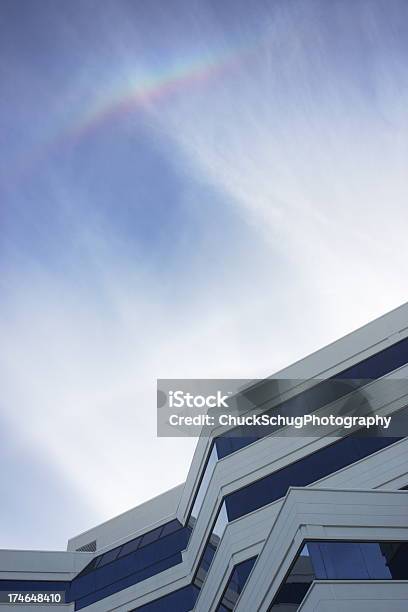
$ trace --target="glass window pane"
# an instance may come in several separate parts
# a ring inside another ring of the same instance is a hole
[[[253,557],[246,560],[235,566],[234,570],[232,572],[221,601],[217,608],[217,612],[227,612],[233,610],[241,592],[242,592],[257,557]]]
[[[387,579],[408,580],[408,542],[355,542],[339,541],[335,542],[309,541],[303,548],[296,559],[287,577],[283,583],[270,607],[268,612],[293,612],[297,609],[314,579],[327,580],[382,580]]]
[[[177,520],[173,520],[163,526],[162,530],[160,534],[160,538],[164,537],[182,528],[182,527],[181,523]]]
[[[153,530],[147,533],[142,536],[141,542],[139,547],[141,548],[153,542],[158,539],[162,530],[162,526],[158,528]]]
[[[120,557],[124,556],[130,553],[135,551],[139,546],[142,536],[140,536],[123,545],[120,552]]]
[[[109,563],[115,559],[116,559],[119,553],[121,547],[117,547],[117,548],[111,550],[107,552],[102,555],[97,567],[101,567]]]

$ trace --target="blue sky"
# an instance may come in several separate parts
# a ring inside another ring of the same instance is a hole
[[[3,0],[0,7],[0,269],[1,490],[6,494],[0,512],[0,548],[64,548],[67,538],[185,480],[196,441],[155,438],[155,385],[157,377],[261,377],[284,366],[406,301],[408,120],[407,3],[399,0],[267,1],[134,1],[40,2]]]

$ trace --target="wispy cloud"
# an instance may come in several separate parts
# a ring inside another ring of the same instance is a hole
[[[2,146],[1,161],[13,160],[13,172],[4,172],[4,224],[1,272],[3,299],[0,309],[2,416],[7,427],[9,478],[15,480],[23,462],[38,454],[50,470],[33,469],[33,481],[70,493],[43,508],[44,546],[63,546],[67,537],[184,480],[194,446],[193,440],[155,439],[155,378],[160,377],[253,377],[267,375],[404,301],[406,245],[407,70],[403,58],[405,44],[399,24],[407,18],[405,4],[396,2],[390,11],[383,2],[348,2],[305,2],[258,3],[256,12],[239,2],[211,11],[205,2],[180,6],[180,19],[170,18],[167,6],[137,14],[125,3],[110,5],[92,21],[67,9],[60,39],[44,41],[44,48],[58,48],[54,64],[46,53],[33,66],[25,54],[14,61],[16,112],[11,100],[5,101],[12,149]],[[135,72],[172,67],[185,52],[214,60],[221,49],[221,57],[234,57],[231,68],[136,110],[110,120],[75,141],[57,139],[58,125],[66,135],[66,121],[112,93],[111,83],[131,81]],[[24,538],[35,528],[30,515],[30,500],[24,499],[26,514],[4,516],[1,538],[10,546],[25,523]],[[33,126],[26,141],[13,140],[13,126],[42,116],[48,99],[51,117],[46,138]],[[23,101],[23,82],[38,92],[42,67],[51,69],[53,86],[47,94]],[[68,89],[71,106],[65,117],[57,93]],[[13,503],[22,504],[23,493],[14,488]],[[81,512],[66,511],[79,500],[84,501]],[[66,61],[71,70],[65,80],[59,72]],[[38,545],[38,529],[26,546]],[[51,17],[59,29],[61,22],[50,7]],[[46,535],[46,522],[56,527]]]
[[[321,2],[280,4],[266,20],[261,46],[258,51],[244,61],[239,71],[190,101],[186,96],[164,110],[159,108],[155,117],[163,122],[185,153],[184,163],[228,194],[244,216],[299,274],[303,281],[302,300],[307,293],[315,302],[315,312],[341,322],[341,329],[365,320],[403,301],[405,296],[403,281],[406,250],[403,234],[407,215],[406,163],[408,74],[405,61],[406,48],[397,23],[408,15],[404,9],[387,12],[383,3],[335,3],[329,12]]]

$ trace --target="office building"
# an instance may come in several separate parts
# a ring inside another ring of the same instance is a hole
[[[403,425],[385,435],[345,430],[329,436],[283,435],[281,430],[222,432],[217,436],[200,439],[185,483],[68,541],[67,552],[0,551],[0,588],[3,607],[12,610],[16,604],[6,602],[10,594],[27,594],[26,609],[143,612],[341,612],[408,612],[408,441]],[[330,397],[329,403],[343,402],[346,396],[370,397],[370,405],[375,414],[399,415],[402,424],[408,400],[408,318],[408,305],[403,306],[273,375],[274,379],[293,381],[278,397],[269,397],[262,411],[278,409],[288,414],[306,402],[315,414],[327,409],[327,380],[353,381],[353,385],[336,386],[336,397]],[[34,593],[43,594],[44,602],[28,599]]]

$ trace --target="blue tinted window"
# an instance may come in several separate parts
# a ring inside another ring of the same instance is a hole
[[[119,552],[119,556],[121,557],[133,552],[139,547],[142,537],[143,536],[140,536],[128,542],[122,546]]]
[[[289,612],[296,611],[307,592],[313,580],[404,580],[408,579],[408,542],[383,542],[311,541],[304,546],[295,560],[289,573],[279,590],[270,607],[268,612],[278,612],[283,609]]]
[[[162,526],[160,526],[160,527],[147,533],[143,535],[142,540],[141,538],[140,548],[145,546],[158,539],[162,530]]]
[[[80,573],[79,575],[84,575],[92,571],[100,561],[100,557],[95,557]]]
[[[134,612],[137,610],[139,612],[188,612],[193,609],[200,590],[193,585],[188,585],[188,586],[173,592],[154,601],[144,605],[135,608],[130,612]]]
[[[195,579],[195,584],[201,586],[205,580],[209,567],[217,549],[218,543],[227,523],[243,516],[272,502],[282,498],[287,493],[289,486],[306,486],[355,462],[397,441],[402,438],[364,438],[351,435],[345,438],[341,438],[334,443],[285,467],[226,496],[222,504],[215,524],[206,545]]]
[[[190,535],[190,528],[181,528],[135,551],[117,558],[113,561],[88,573],[83,572],[73,579],[69,592],[70,601],[76,601],[77,610],[82,607],[143,580],[175,565],[182,561],[181,551],[186,548]]]
[[[306,594],[311,584],[315,578],[314,569],[309,555],[307,546],[304,546],[296,559],[286,579],[281,586],[268,612],[277,612],[280,610],[285,610],[285,612],[295,612]]]
[[[217,549],[218,545],[228,523],[228,517],[225,502],[222,502],[210,535],[208,539],[195,576],[194,582],[197,586],[201,587],[205,579],[213,558]]]
[[[309,542],[308,547],[317,579],[360,579],[364,580],[371,579],[383,580],[392,579],[404,579],[404,576],[408,576],[408,567],[407,563],[408,543],[345,542]]]
[[[174,520],[133,539],[126,543],[96,557],[80,572],[79,576],[82,576],[115,560],[118,558],[125,556],[161,538],[171,534],[182,528],[181,524],[178,520]]]
[[[115,548],[103,554],[100,558],[97,567],[101,567],[112,561],[117,558],[118,554],[119,554],[120,548]]]
[[[280,412],[289,416],[314,411],[328,403],[345,395],[365,384],[370,379],[376,379],[408,363],[408,337],[351,367],[346,369],[335,376],[298,395],[280,404]],[[222,458],[250,444],[259,439],[271,434],[278,427],[262,427],[257,434],[254,427],[236,427],[233,434],[227,432],[214,441],[217,448],[218,457]],[[259,406],[262,405],[262,401],[255,404]],[[271,411],[266,411],[267,415]]]
[[[279,499],[286,494],[290,486],[306,486],[355,462],[395,442],[401,438],[361,438],[349,436],[338,441],[285,467],[280,470],[226,496],[225,500],[229,521],[233,520],[261,507]]]
[[[220,603],[215,612],[231,612],[234,608],[238,599],[238,598],[244,587],[257,557],[253,557],[236,565],[232,572]]]
[[[202,475],[200,484],[197,491],[192,509],[190,514],[189,521],[189,526],[194,527],[196,521],[204,499],[214,468],[217,463],[219,456],[216,443],[213,443],[211,451],[207,460],[206,466],[204,470]]]
[[[81,609],[93,603],[135,584],[174,566],[182,561],[181,553],[168,557],[138,571],[123,576],[118,573],[104,578],[99,581],[95,580],[94,588],[87,593],[80,596],[78,592],[74,593],[75,586],[73,581],[67,597],[68,601],[75,601],[75,610]],[[113,564],[111,569],[115,569]]]
[[[160,535],[161,538],[166,536],[176,531],[182,527],[181,523],[177,520],[173,520],[163,526],[162,531]]]
[[[190,528],[177,528],[177,521],[172,521],[163,527],[146,534],[93,559],[71,583],[54,582],[0,581],[1,584],[21,585],[20,590],[36,590],[35,583],[40,590],[59,590],[66,588],[71,601],[80,597],[83,605],[86,598],[95,601],[139,581],[181,561],[181,552],[187,545],[190,534]],[[201,581],[204,579],[227,521],[232,520],[283,496],[290,485],[305,485],[324,476],[319,465],[327,461],[327,474],[337,470],[392,443],[399,438],[369,439],[361,438],[338,448],[329,456],[311,456],[309,464],[303,463],[303,469],[299,462],[288,467],[289,472],[278,471],[274,481],[265,479],[252,484],[253,488],[235,492],[225,498],[219,517],[219,522],[209,538],[203,557]],[[359,378],[362,385],[369,379],[376,379],[408,363],[408,339],[405,339],[335,376],[343,379],[333,384],[333,379],[324,382],[282,404],[286,413],[294,415],[312,410],[357,388]],[[236,428],[233,439],[230,433],[215,439],[192,508],[190,525],[194,525],[216,462],[220,459],[271,433],[265,427],[255,436],[248,435],[249,429]],[[407,550],[388,542],[387,547],[392,547],[392,555],[387,551],[387,563],[393,578],[399,576],[405,580],[407,561]],[[362,548],[361,553],[367,568],[371,568],[378,557],[373,557],[371,548]],[[304,474],[310,467],[313,477],[305,480]],[[348,461],[344,463],[344,451],[348,452]],[[255,498],[251,503],[250,494]],[[84,607],[78,602],[77,608]]]
[[[39,591],[43,592],[54,591],[65,591],[69,586],[70,582],[54,581],[43,581],[39,580],[35,581],[21,580],[0,580],[0,591]]]
[[[408,363],[408,338],[400,341],[353,366],[344,370],[335,376],[288,400],[280,405],[280,411],[289,416],[314,411],[328,403],[342,397],[363,385],[370,379],[376,379]],[[205,495],[211,475],[218,460],[231,454],[251,444],[255,441],[271,434],[277,427],[262,427],[257,434],[254,427],[239,427],[220,436],[214,440],[191,511],[189,525],[193,528]],[[268,379],[264,385],[258,385],[252,390],[247,390],[247,394],[254,393],[253,403],[261,406],[265,393],[265,387],[272,382]]]

